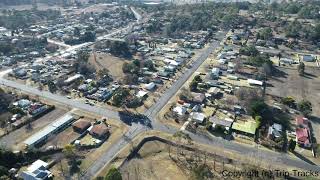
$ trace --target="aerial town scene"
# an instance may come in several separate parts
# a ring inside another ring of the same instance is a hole
[[[159,0],[0,0],[0,180],[45,180],[50,179],[65,180],[161,180],[262,179],[320,179],[320,0],[286,1],[267,1]]]

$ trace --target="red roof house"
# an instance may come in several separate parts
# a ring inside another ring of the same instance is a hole
[[[310,139],[309,121],[308,119],[302,116],[297,116],[296,119],[296,126],[297,124],[296,133],[296,140],[298,144],[305,147],[309,147],[311,146]]]
[[[303,146],[306,147],[310,147],[311,145],[310,141],[309,140],[309,130],[306,128],[297,128],[296,131],[296,140],[298,144]]]
[[[297,116],[296,119],[296,125],[301,127],[310,128],[308,127],[309,123],[309,120],[306,118],[302,116]]]
[[[94,137],[99,139],[103,139],[107,138],[110,134],[109,129],[105,124],[96,124],[98,125],[94,125],[92,129],[91,129],[89,133]]]

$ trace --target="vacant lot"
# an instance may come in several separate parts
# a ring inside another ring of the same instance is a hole
[[[15,150],[19,150],[23,148],[23,141],[46,126],[47,125],[60,117],[64,114],[66,113],[66,111],[62,109],[57,108],[52,111],[36,120],[32,122],[31,127],[33,128],[29,129],[25,128],[25,126],[22,127],[1,138],[0,139],[0,146],[2,146]]]
[[[113,56],[108,54],[100,53],[96,53],[96,59],[92,54],[89,60],[90,64],[94,65],[97,70],[103,69],[103,68],[107,69],[115,80],[118,80],[124,77],[124,72],[123,74],[122,67],[123,63],[127,61],[127,60]]]
[[[184,170],[175,164],[169,156],[167,150],[168,149],[165,144],[158,142],[147,142],[139,152],[141,158],[135,158],[121,168],[121,171],[125,180],[131,179],[140,179],[144,180],[151,179],[173,179],[180,180],[188,179],[188,177]]]
[[[301,77],[298,73],[296,66],[287,66],[285,67],[278,67],[279,71],[276,77],[270,80],[269,81],[270,87],[267,88],[267,93],[271,95],[282,97],[291,96],[295,98],[298,101],[305,99],[309,100],[312,104],[313,108],[313,116],[316,117],[312,119],[314,131],[318,140],[320,139],[320,118],[319,120],[320,114],[320,100],[319,102],[320,96],[320,69],[316,67],[310,67],[306,66],[306,71],[305,69],[306,75]]]

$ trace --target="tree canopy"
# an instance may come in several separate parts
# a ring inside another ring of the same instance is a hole
[[[110,169],[106,175],[104,179],[107,180],[122,180],[122,176],[120,171],[116,168],[115,169],[114,167]]]

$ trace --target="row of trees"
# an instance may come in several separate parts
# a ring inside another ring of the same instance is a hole
[[[2,15],[0,17],[0,26],[15,30],[21,28],[26,28],[30,25],[38,22],[42,20],[53,20],[61,16],[61,15],[60,11],[48,9],[44,11],[40,10],[24,10],[20,11],[14,10],[4,10],[2,11]]]

